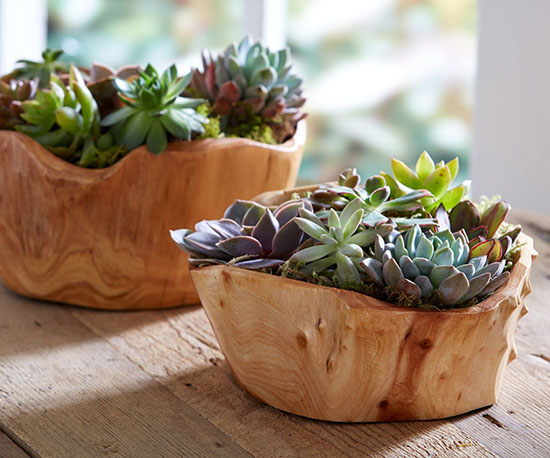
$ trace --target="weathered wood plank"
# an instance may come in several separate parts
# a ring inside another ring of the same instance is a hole
[[[5,458],[29,458],[29,455],[22,449],[18,446],[6,435],[0,431],[0,457]]]
[[[197,307],[160,312],[113,313],[74,309],[34,303],[0,290],[0,389],[0,423],[23,442],[35,456],[100,456],[111,453],[115,456],[181,456],[183,449],[186,454],[238,456],[246,451],[257,456],[491,456],[549,456],[550,407],[550,342],[546,333],[550,320],[544,293],[550,282],[550,231],[536,218],[531,222],[540,228],[534,231],[525,225],[526,232],[535,237],[540,256],[533,268],[533,293],[527,301],[531,311],[520,323],[517,334],[518,360],[508,368],[499,402],[490,409],[446,421],[374,424],[331,424],[288,415],[259,403],[241,390],[232,379],[203,311]],[[222,431],[223,442],[213,438],[220,434],[204,417]],[[73,454],[78,447],[87,447],[87,454]],[[234,451],[232,440],[241,446]]]
[[[124,457],[169,457],[192,456],[202,457],[223,456],[236,457],[249,455],[179,398],[91,332],[71,315],[70,309],[61,306],[38,303],[15,296],[2,287],[0,293],[0,414],[2,429],[17,439],[28,452],[37,457],[86,457],[110,455]]]
[[[341,456],[493,456],[479,442],[446,421],[385,424],[340,424],[315,421],[283,413],[260,403],[245,393],[234,381],[225,363],[203,310],[197,307],[170,311],[112,314],[94,311],[72,310],[73,314],[94,331],[105,338],[119,351],[154,377],[252,454],[256,456],[272,456],[275,449],[278,456],[290,457]]]

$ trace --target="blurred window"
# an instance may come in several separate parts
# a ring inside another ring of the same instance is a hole
[[[334,178],[336,172],[346,167],[355,166],[366,175],[389,169],[389,157],[394,156],[412,164],[424,148],[437,160],[459,157],[461,178],[465,178],[468,171],[468,155],[472,142],[471,126],[476,49],[476,23],[477,5],[474,0],[337,0],[288,0],[288,41],[301,72],[306,76],[308,101],[308,142],[300,177],[306,181],[322,181]]]
[[[411,164],[424,148],[437,160],[460,157],[462,179],[468,171],[468,153],[471,147],[472,90],[475,67],[477,4],[472,0],[288,0],[286,11],[282,0],[48,0],[48,46],[61,48],[78,63],[88,65],[94,60],[118,66],[130,63],[152,63],[162,69],[175,60],[181,70],[198,63],[200,48],[221,49],[231,41],[239,40],[247,30],[257,32],[268,25],[279,30],[285,27],[298,71],[305,75],[308,100],[308,142],[300,176],[304,183],[331,179],[344,167],[355,166],[366,175],[389,169],[389,156],[395,156]],[[272,43],[271,34],[263,33]]]

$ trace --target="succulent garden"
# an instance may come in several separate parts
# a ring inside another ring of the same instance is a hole
[[[396,159],[392,160],[392,174],[384,173],[367,178],[363,185],[356,169],[347,169],[340,174],[337,181],[321,185],[310,191],[294,194],[290,200],[276,207],[264,206],[257,202],[238,200],[227,209],[222,219],[198,222],[194,230],[184,229],[172,231],[172,239],[190,255],[189,262],[198,267],[221,264],[250,269],[325,286],[351,290],[404,306],[441,309],[472,306],[482,300],[506,282],[516,259],[520,244],[517,240],[522,228],[504,222],[510,206],[500,198],[484,199],[478,204],[466,198],[469,186],[468,181],[453,187],[452,183],[458,172],[458,160],[436,164],[425,151],[417,161],[415,171]]]
[[[232,44],[219,55],[206,50],[203,54],[203,68],[192,69],[181,77],[174,64],[161,73],[150,65],[143,69],[135,65],[116,70],[98,63],[86,69],[63,61],[62,51],[45,50],[40,62],[21,60],[17,68],[0,78],[0,129],[19,131],[31,137],[57,156],[81,167],[100,168],[111,165],[138,146],[145,145],[155,154],[161,153],[169,142],[210,138],[241,137],[269,144],[282,143],[293,136],[298,122],[306,115],[300,110],[305,101],[302,95],[302,80],[293,74],[289,48],[274,52],[247,36],[239,43]]]

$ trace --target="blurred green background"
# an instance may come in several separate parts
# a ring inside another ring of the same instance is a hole
[[[306,183],[332,180],[344,167],[355,166],[365,175],[389,169],[389,156],[397,157],[412,165],[419,154],[425,149],[437,160],[460,157],[460,180],[468,176],[468,156],[472,141],[471,124],[475,62],[477,3],[470,0],[287,0],[287,40],[292,50],[296,68],[305,78],[308,101],[305,108],[308,113],[308,141],[299,181]],[[95,60],[117,66],[132,63],[144,64],[150,62],[162,68],[175,61],[182,73],[198,62],[199,50],[206,47],[218,50],[242,37],[244,28],[245,0],[48,0],[49,25],[48,46],[64,49],[68,57],[86,66]]]

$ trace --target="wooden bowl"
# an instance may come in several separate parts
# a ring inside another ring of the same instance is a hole
[[[0,131],[0,149],[2,160],[0,171],[0,278],[8,288],[23,295],[46,300],[104,309],[137,309],[164,308],[199,302],[188,272],[186,255],[175,248],[168,230],[192,226],[201,219],[216,219],[235,198],[250,198],[263,191],[293,186],[299,169],[306,132],[303,120],[294,137],[282,145],[273,146],[239,138],[215,139],[171,143],[162,154],[155,156],[144,147],[137,148],[111,167],[97,170],[84,169],[57,158],[32,139],[18,132]]]
[[[331,421],[354,422],[435,419],[453,416],[492,404],[497,400],[505,368],[516,356],[513,339],[517,321],[526,313],[525,298],[531,291],[530,274],[531,262],[537,255],[531,238],[521,235],[523,246],[508,282],[487,299],[473,307],[443,311],[423,310],[397,306],[354,292],[325,287],[262,273],[226,266],[213,266],[192,270],[192,278],[230,368],[239,384],[254,397],[281,410],[312,418]],[[277,195],[286,197],[288,193],[273,193],[268,196],[273,204],[278,203]]]

